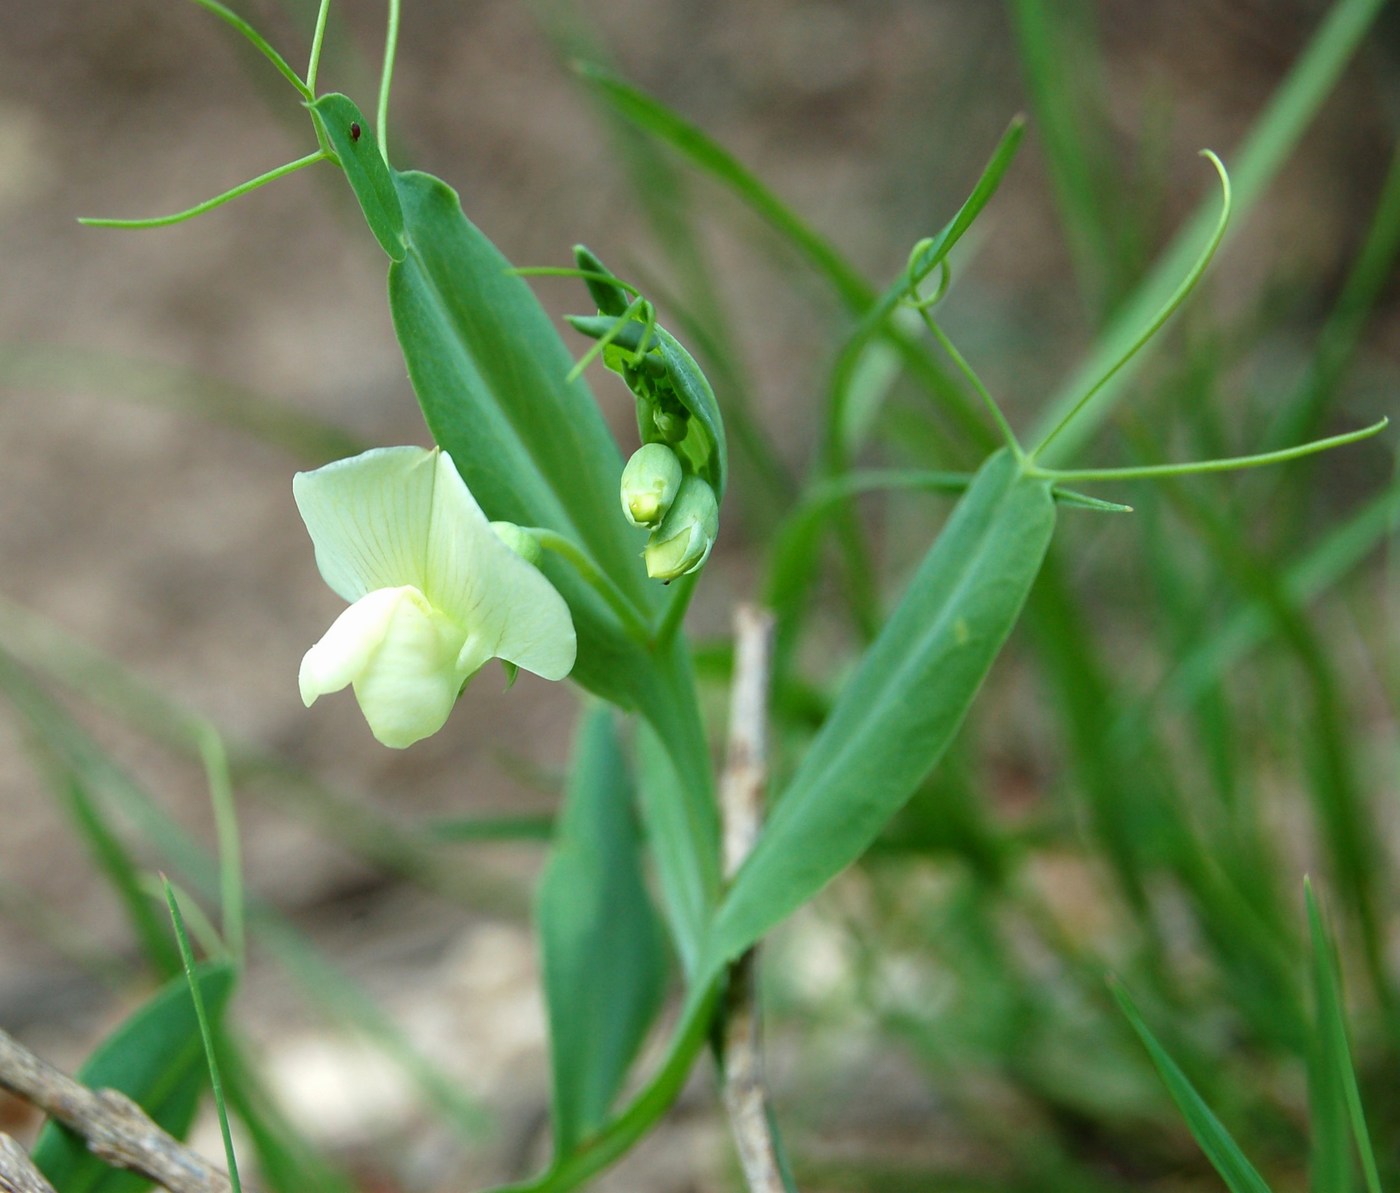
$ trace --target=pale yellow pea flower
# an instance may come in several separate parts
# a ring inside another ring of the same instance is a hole
[[[351,604],[302,660],[298,682],[305,705],[351,684],[374,737],[387,746],[401,749],[440,730],[466,681],[493,656],[555,681],[569,675],[575,660],[576,636],[567,604],[543,574],[503,542],[480,509],[446,452],[410,447],[379,448],[294,477],[293,495],[314,544],[317,565],[328,586]]]

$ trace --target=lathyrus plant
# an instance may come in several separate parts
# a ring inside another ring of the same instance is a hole
[[[1080,470],[1048,467],[1047,450],[1192,291],[1219,243],[1230,208],[1229,176],[1212,154],[1223,192],[1220,218],[1193,269],[1129,348],[1034,447],[1023,447],[990,393],[932,316],[948,281],[948,254],[993,196],[1022,136],[1014,123],[965,204],[938,234],[914,247],[907,270],[870,308],[873,327],[911,306],[983,404],[1002,442],[974,474],[954,481],[964,492],[892,611],[845,681],[742,866],[723,882],[715,780],[682,619],[717,537],[728,466],[722,407],[692,356],[656,320],[654,307],[583,248],[567,270],[585,282],[597,312],[570,320],[594,345],[578,366],[518,272],[464,214],[457,195],[442,179],[391,165],[385,132],[399,7],[391,0],[389,47],[374,122],[348,96],[316,92],[317,66],[329,5],[322,0],[308,72],[302,78],[247,23],[213,0],[196,0],[245,36],[294,87],[310,116],[316,151],[186,212],[156,220],[90,222],[148,228],[191,217],[294,170],[323,162],[340,169],[388,263],[389,306],[406,365],[436,451],[392,447],[299,476],[294,489],[326,582],[351,605],[301,664],[305,700],[351,684],[379,740],[403,747],[445,726],[461,686],[492,656],[556,680],[567,675],[589,696],[554,848],[537,903],[553,1058],[555,1157],[545,1172],[516,1190],[573,1189],[620,1156],[662,1116],[716,1030],[731,965],[864,852],[943,754],[1018,618],[1064,508],[1127,509],[1077,492],[1081,484],[1275,463],[1374,434],[1384,424],[1266,455],[1148,468]],[[665,990],[669,953],[678,958],[685,999],[665,1055],[626,1105],[616,1105]],[[620,376],[635,401],[639,442],[626,461],[581,373],[595,355]],[[635,721],[631,759],[617,730],[620,717]],[[651,910],[649,874],[660,892],[664,921]],[[645,832],[632,829],[633,785]]]

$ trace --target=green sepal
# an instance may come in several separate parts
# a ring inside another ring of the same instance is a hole
[[[691,415],[685,437],[672,445],[682,457],[689,460],[696,474],[708,481],[718,500],[723,500],[728,468],[726,436],[718,403],[706,377],[685,348],[668,332],[658,325],[653,329],[659,342],[657,350],[666,366],[667,379],[679,404]],[[653,438],[661,438],[659,430]]]
[[[630,304],[630,300],[625,290],[620,286],[594,275],[614,276],[587,247],[580,244],[573,247],[577,267],[585,273],[584,281],[598,309],[603,315],[615,317],[622,315]]]
[[[392,261],[403,261],[407,250],[404,217],[393,178],[381,152],[370,123],[351,100],[342,94],[330,93],[307,105],[321,120],[373,234]]]
[[[641,321],[631,319],[623,321],[615,316],[602,314],[591,316],[566,316],[566,321],[580,333],[595,339],[609,338],[605,351],[620,349],[634,357],[643,350],[644,344],[648,349],[656,347],[656,338]],[[659,366],[651,370],[658,376],[663,375]],[[637,361],[634,367],[640,368],[647,367],[642,361]],[[609,367],[618,368],[610,363]]]

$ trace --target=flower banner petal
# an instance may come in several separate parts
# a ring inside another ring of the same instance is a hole
[[[294,477],[293,490],[297,505],[313,541],[317,565],[328,586],[351,603],[376,590],[411,585],[426,593],[426,564],[436,471],[435,452],[409,446],[375,449]]]

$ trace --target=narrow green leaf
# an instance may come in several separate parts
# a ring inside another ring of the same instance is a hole
[[[1083,0],[1058,4],[1040,0],[1011,0],[1008,6],[1017,39],[1020,62],[1081,289],[1100,308],[1122,274],[1122,252],[1114,234],[1123,204],[1105,168],[1107,137],[1103,59],[1093,25],[1092,7]]]
[[[665,993],[666,961],[663,932],[649,899],[642,874],[639,837],[633,820],[632,790],[610,711],[598,706],[587,712],[580,728],[553,853],[542,878],[536,911],[541,943],[552,1058],[555,1155],[564,1157],[603,1125]]]
[[[1368,1193],[1381,1193],[1381,1184],[1352,1059],[1342,998],[1336,973],[1334,951],[1322,919],[1310,881],[1305,879],[1304,890],[1311,948],[1310,955],[1316,1018],[1317,1061],[1331,1077],[1322,1083],[1341,1095],[1345,1112],[1342,1118],[1349,1121],[1364,1175]]]
[[[382,155],[370,123],[351,100],[342,94],[330,93],[308,105],[320,118],[373,234],[387,255],[395,262],[402,261],[407,252],[404,216],[393,176]]]
[[[180,972],[180,957],[166,924],[161,920],[142,886],[141,871],[87,789],[85,782],[76,774],[70,772],[58,779],[67,807],[80,834],[85,837],[98,865],[121,900],[132,928],[156,974],[164,980]]]
[[[719,910],[707,953],[713,966],[736,956],[806,900],[864,851],[943,754],[1017,618],[1052,535],[1056,513],[1049,484],[1023,476],[1014,457],[999,451],[982,467],[922,563],[901,602],[841,694]]]
[[[1144,1045],[1198,1144],[1212,1165],[1221,1176],[1232,1193],[1270,1193],[1269,1187],[1185,1075],[1151,1033],[1128,994],[1117,982],[1112,981],[1111,989],[1124,1014]]]
[[[98,1047],[76,1074],[77,1080],[92,1088],[114,1088],[134,1098],[167,1133],[182,1139],[192,1123],[200,1095],[208,1083],[208,1072],[193,1001],[184,975],[169,982]],[[89,1152],[84,1141],[58,1124],[47,1123],[31,1151],[35,1163],[55,1187],[66,1193],[131,1193],[151,1187],[147,1180],[112,1168]],[[219,961],[197,966],[195,973],[209,1016],[219,1019],[234,989],[236,970],[230,963]]]
[[[699,129],[651,97],[595,63],[577,63],[578,73],[613,109],[639,127],[655,135],[729,186],[742,200],[804,254],[832,284],[847,305],[860,308],[868,304],[871,296],[867,283],[827,240],[803,222],[741,162]]]
[[[222,1080],[215,1051],[214,1030],[198,977],[197,966],[177,897],[169,879],[162,875],[161,883],[178,944],[185,976],[193,1003],[215,1106],[225,1150],[228,1174],[233,1193],[242,1193],[242,1186],[229,1125]]]
[[[909,280],[916,284],[924,279],[940,265],[980,214],[997,190],[1019,147],[1025,128],[1024,117],[1017,116],[1010,122],[968,198],[946,225],[923,245],[910,264]]]

